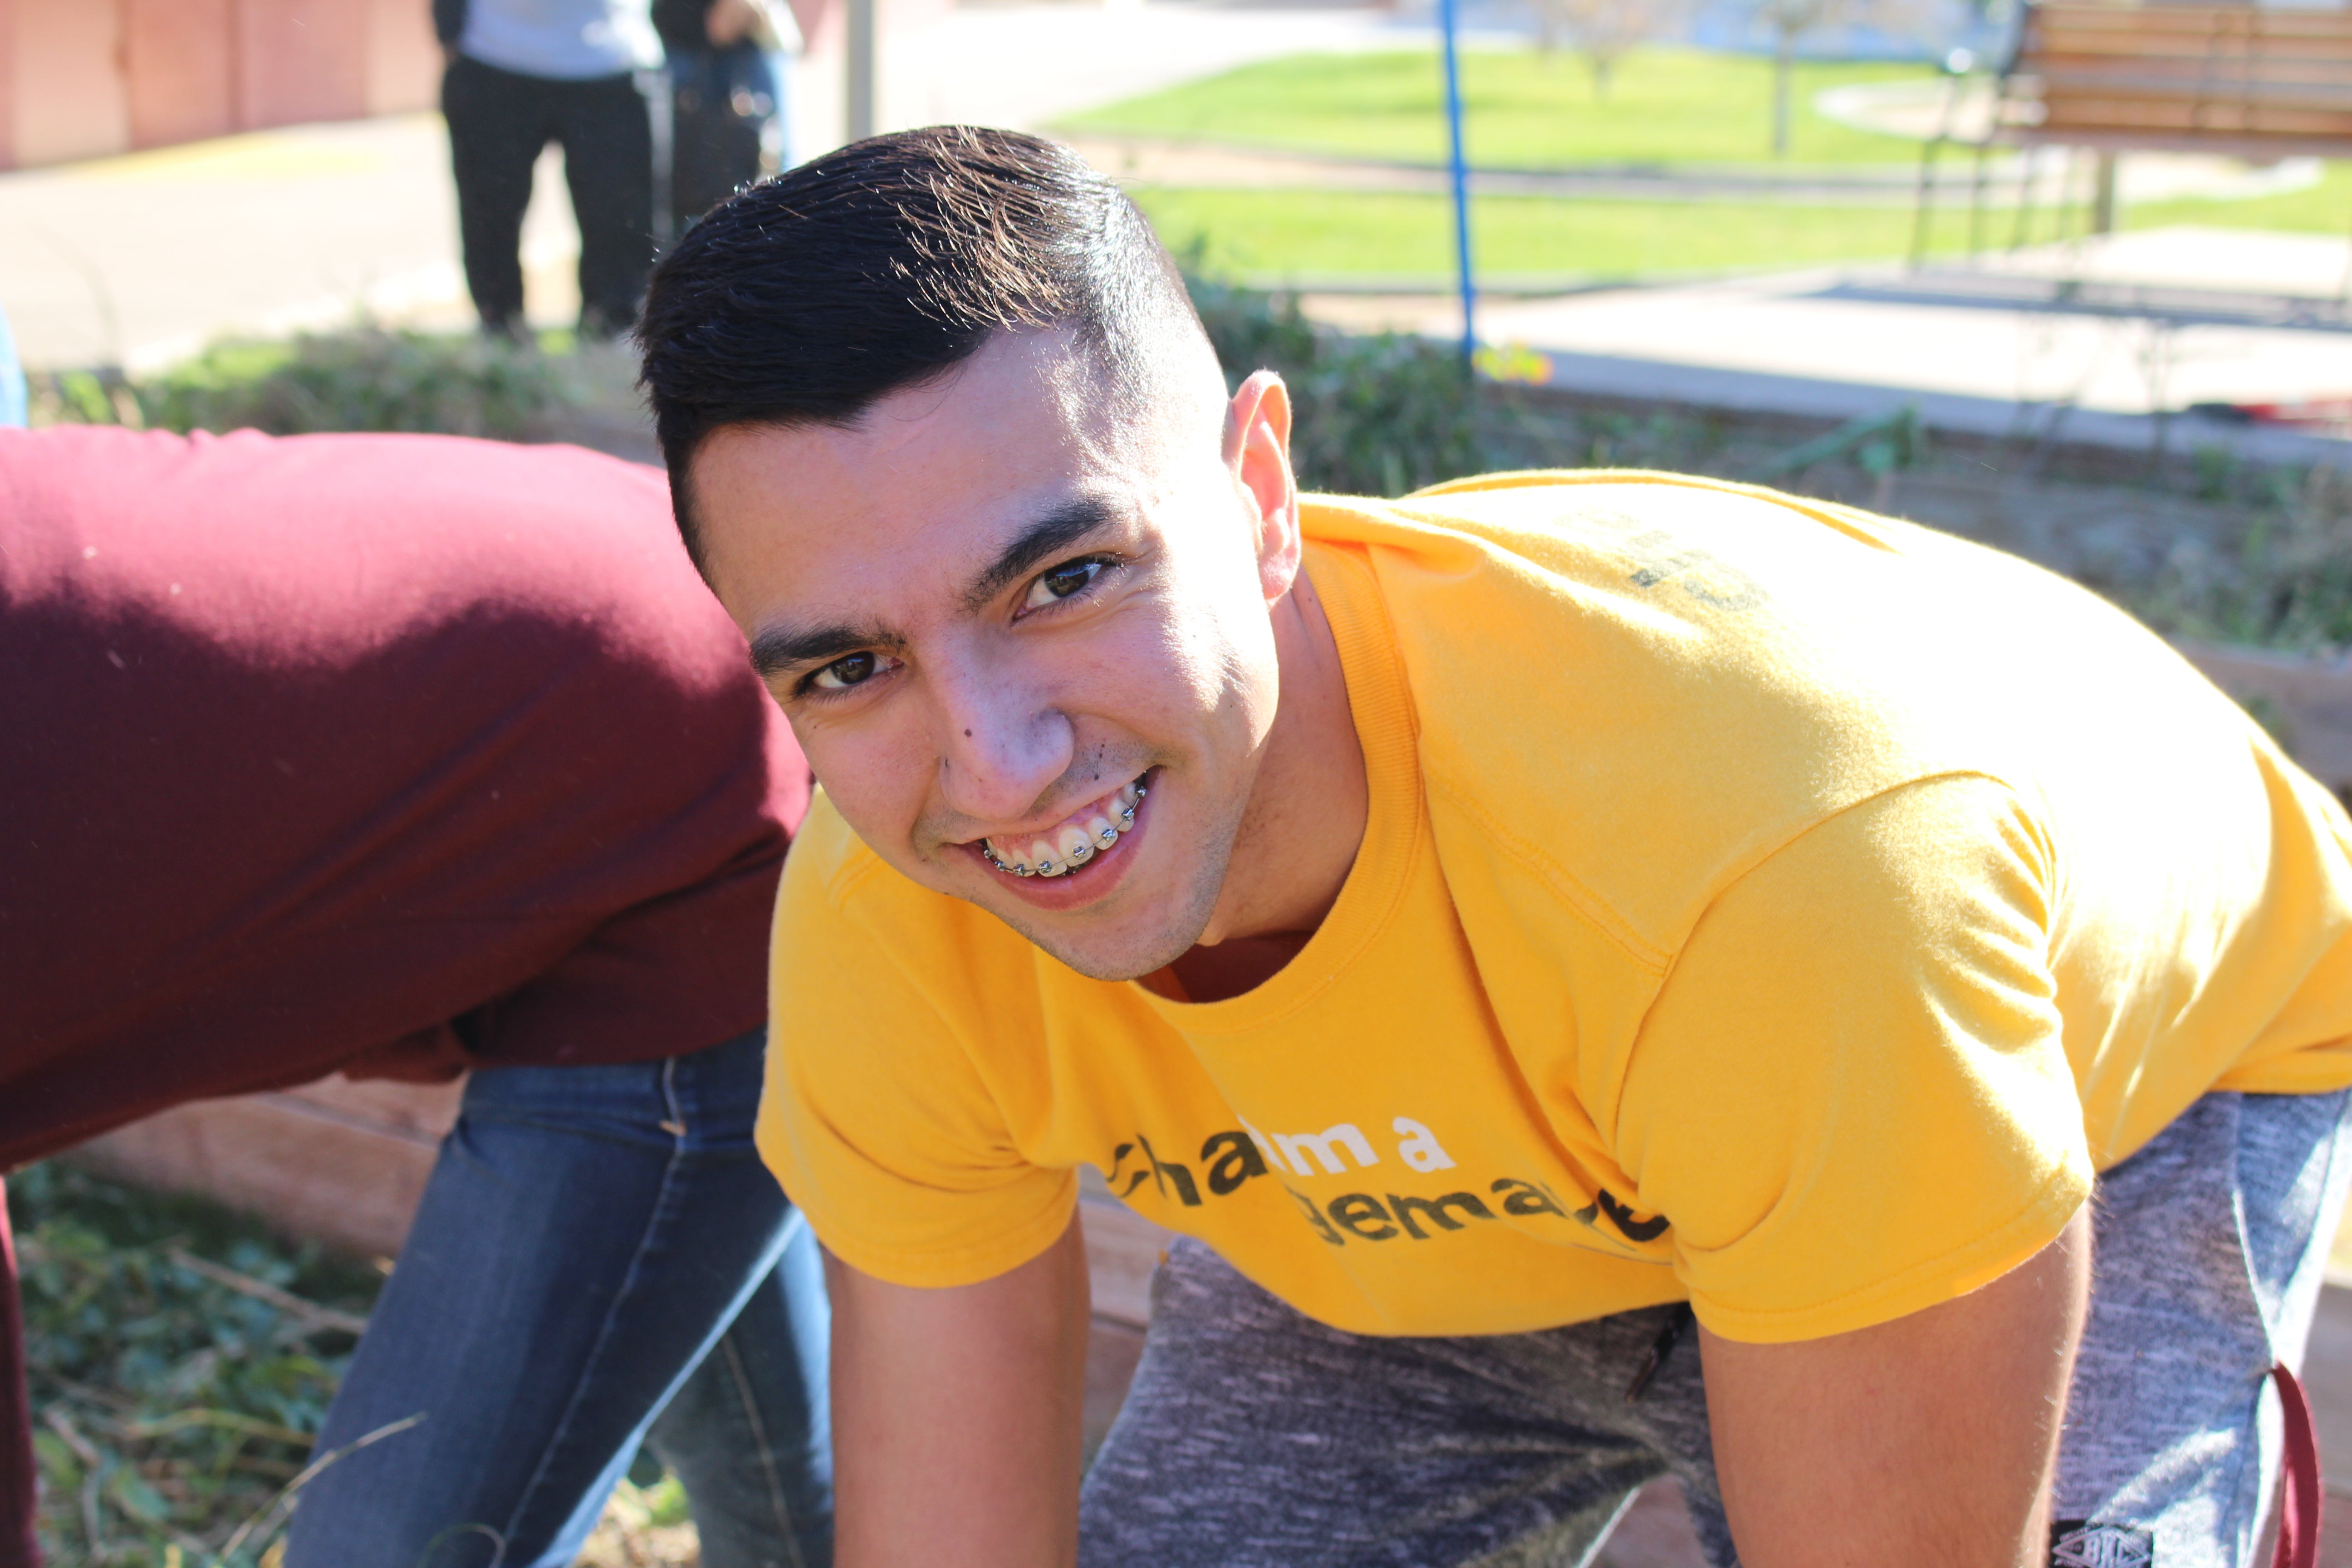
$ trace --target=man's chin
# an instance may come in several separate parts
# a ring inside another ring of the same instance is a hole
[[[1078,973],[1098,981],[1117,983],[1139,979],[1165,968],[1197,944],[1215,910],[1223,878],[1225,857],[1219,855],[1213,867],[1199,867],[1192,885],[1147,890],[1142,879],[1128,881],[1105,900],[1060,911],[1041,910],[1017,898],[991,900],[990,911],[1034,945]]]
[[[1118,983],[1139,979],[1165,968],[1194,946],[1208,922],[1210,909],[1203,907],[1194,918],[1149,923],[1139,929],[1126,921],[1114,922],[1091,910],[1076,910],[1065,915],[1047,915],[1021,905],[1012,909],[994,909],[990,911],[1032,944],[1072,970],[1092,980]]]

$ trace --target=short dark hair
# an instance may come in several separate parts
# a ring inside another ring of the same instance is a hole
[[[707,434],[728,424],[849,426],[886,395],[934,378],[977,352],[993,333],[1028,329],[1072,329],[1123,377],[1138,377],[1169,324],[1201,330],[1177,269],[1139,210],[1116,185],[1064,146],[1017,132],[946,125],[885,135],[853,143],[738,194],[701,219],[655,269],[639,330],[643,374],[682,532],[700,561],[686,487],[687,465]]]

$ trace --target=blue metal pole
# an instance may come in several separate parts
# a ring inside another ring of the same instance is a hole
[[[1445,106],[1448,124],[1450,171],[1459,290],[1463,316],[1463,355],[1466,371],[1473,364],[1476,341],[1474,314],[1475,294],[1469,218],[1469,197],[1458,58],[1458,0],[1440,0],[1443,37]]]

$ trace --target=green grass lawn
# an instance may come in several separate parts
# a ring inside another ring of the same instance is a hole
[[[1897,258],[1907,252],[1913,218],[1908,206],[1829,206],[1751,203],[1667,203],[1490,196],[1473,205],[1474,250],[1480,273],[1493,279],[1631,279]],[[1453,269],[1451,211],[1442,196],[1411,194],[1145,188],[1134,194],[1173,251],[1210,273],[1271,284],[1353,278],[1443,280]],[[2352,228],[2352,163],[2336,163],[2321,184],[2308,191],[2240,202],[2174,201],[2126,209],[2124,222],[2134,228],[2184,223],[2342,234]],[[1931,233],[1931,249],[1949,252],[1965,243],[1965,216],[1957,201],[1947,201]],[[1985,237],[2006,245],[2013,219],[1999,210],[1989,215]],[[2032,238],[2054,238],[2053,214],[2039,213]]]
[[[2340,236],[2352,242],[2352,161],[2329,162],[2321,183],[2301,191],[2234,201],[2184,199],[2140,204],[2126,210],[2124,220],[2126,227],[2138,228],[2189,224],[2223,227],[2262,228]]]
[[[1608,98],[1596,98],[1590,71],[1572,53],[1472,51],[1462,58],[1470,156],[1481,167],[1544,167],[1576,164],[1700,164],[1769,163],[1770,62],[1760,58],[1662,47],[1636,51],[1619,63]],[[1245,67],[1088,112],[1065,122],[1065,131],[1217,140],[1391,160],[1437,162],[1446,156],[1437,56],[1431,51],[1291,57]],[[1802,62],[1796,68],[1792,160],[1818,163],[1901,162],[1916,156],[1916,143],[1849,129],[1814,114],[1811,101],[1822,89],[1862,82],[1919,79],[1931,69],[1922,65]]]
[[[1765,268],[1901,253],[1908,239],[1910,214],[1893,208],[1829,208],[1754,204],[1686,204],[1487,196],[1473,205],[1473,248],[1482,275],[1612,278]],[[1448,202],[1441,196],[1409,194],[1244,190],[1146,189],[1134,194],[1173,251],[1210,274],[1272,282],[1347,277],[1441,278],[1453,272],[1453,232]]]

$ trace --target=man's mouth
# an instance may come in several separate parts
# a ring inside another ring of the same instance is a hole
[[[1130,828],[1147,789],[1148,772],[1076,812],[1041,834],[984,837],[977,845],[982,857],[1001,873],[1021,878],[1059,878],[1081,870],[1115,846],[1120,835]]]

